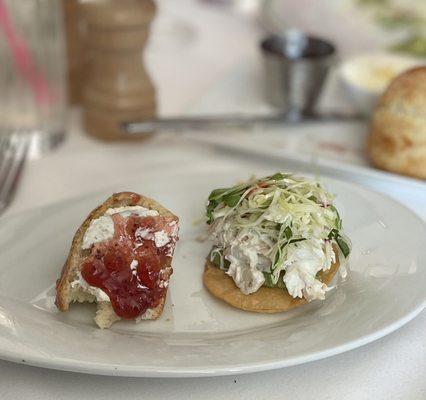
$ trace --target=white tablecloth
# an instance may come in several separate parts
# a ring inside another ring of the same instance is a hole
[[[399,399],[422,400],[426,398],[426,312],[393,334],[359,349],[324,360],[281,370],[232,377],[185,379],[147,379],[103,377],[47,370],[0,361],[0,399],[100,399],[105,400],[121,398],[174,399],[180,398],[191,399],[308,399]],[[211,111],[224,89],[218,83],[241,62],[258,62],[255,41],[260,34],[253,19],[218,10],[185,0],[161,3],[162,12],[157,29],[159,38],[147,57],[159,88],[161,112],[169,114],[190,111],[194,112]],[[124,188],[126,180],[131,180],[152,169],[161,170],[208,168],[212,163],[225,167],[252,161],[222,155],[211,148],[175,138],[161,137],[137,146],[130,144],[103,144],[85,136],[79,124],[79,113],[75,112],[71,117],[69,128],[69,139],[57,152],[27,164],[21,185],[13,204],[7,211],[9,215],[31,208],[45,205],[93,191]],[[240,98],[246,98],[247,91],[259,97],[255,81],[252,88],[240,89]],[[237,97],[238,87],[233,85],[229,94]],[[164,39],[173,31],[174,42]],[[254,109],[252,102],[246,104],[248,109]],[[168,67],[172,61],[175,65],[173,71]],[[224,102],[229,102],[229,97],[223,97]],[[235,108],[241,108],[241,102]]]

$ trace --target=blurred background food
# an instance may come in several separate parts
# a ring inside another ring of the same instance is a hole
[[[373,116],[370,129],[369,146],[369,153],[374,164],[383,169],[419,178],[426,179],[426,67],[417,67],[404,72],[394,79],[381,97]]]
[[[360,55],[348,58],[341,64],[338,71],[340,80],[350,99],[355,107],[366,115],[371,114],[379,98],[394,78],[402,72],[422,62],[414,57],[405,56],[389,53],[374,53],[372,54]]]
[[[313,0],[265,0],[263,4],[262,19],[267,30],[277,33],[282,31],[283,27],[294,27],[334,40],[345,56],[352,53],[362,53],[375,51],[379,49],[413,56],[426,57],[426,5],[424,1],[410,0],[331,0],[320,2]]]

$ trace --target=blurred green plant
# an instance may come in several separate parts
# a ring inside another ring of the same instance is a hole
[[[357,4],[371,11],[375,20],[379,26],[389,31],[398,31],[402,32],[405,38],[390,46],[391,50],[407,53],[413,55],[422,57],[426,56],[426,16],[422,9],[413,9],[412,4],[396,4],[396,2],[391,0],[356,0]],[[426,0],[421,0],[419,4]]]

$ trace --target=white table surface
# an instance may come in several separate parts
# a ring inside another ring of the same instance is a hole
[[[357,399],[403,399],[424,400],[426,396],[426,315],[424,311],[413,321],[390,335],[364,347],[327,359],[286,369],[240,376],[189,379],[145,379],[106,377],[47,370],[0,361],[0,399],[129,399],[136,398],[159,399],[223,399]],[[261,35],[253,19],[214,9],[189,0],[180,0],[178,7],[174,1],[162,1],[157,29],[159,40],[154,41],[147,57],[160,93],[160,109],[163,114],[177,114],[181,112],[202,112],[223,111],[218,102],[221,98],[232,109],[241,109],[240,99],[247,98],[247,92],[252,93],[252,99],[261,99],[256,82],[247,89],[233,85],[228,96],[220,83],[244,61],[257,65],[258,60],[255,42]],[[21,211],[100,190],[123,189],[126,181],[155,169],[186,171],[195,168],[226,168],[245,163],[253,166],[253,160],[220,154],[216,149],[185,140],[163,136],[140,145],[122,144],[103,144],[84,135],[81,128],[79,112],[74,112],[69,121],[69,139],[59,150],[40,160],[28,162],[20,187],[13,204],[5,213],[11,215]],[[166,41],[167,34],[183,26],[184,36],[174,35],[175,41]],[[253,101],[243,103],[247,110],[258,109]],[[216,62],[211,52],[219,53],[220,62]],[[167,66],[172,61],[176,64],[172,72]],[[211,29],[214,24],[220,24],[221,30]],[[424,210],[417,209],[418,214],[423,214]]]

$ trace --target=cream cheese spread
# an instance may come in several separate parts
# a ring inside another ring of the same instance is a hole
[[[102,242],[111,239],[114,235],[114,224],[111,216],[115,214],[119,214],[124,218],[126,218],[133,214],[140,216],[158,216],[159,214],[156,210],[152,210],[139,206],[126,206],[124,207],[110,208],[100,217],[91,221],[89,226],[85,233],[83,238],[82,249],[89,249],[93,244]]]
[[[96,287],[89,285],[82,276],[80,272],[78,272],[77,278],[70,284],[72,289],[74,290],[78,290],[86,292],[92,295],[96,298],[97,302],[110,302],[109,296],[102,290]]]

